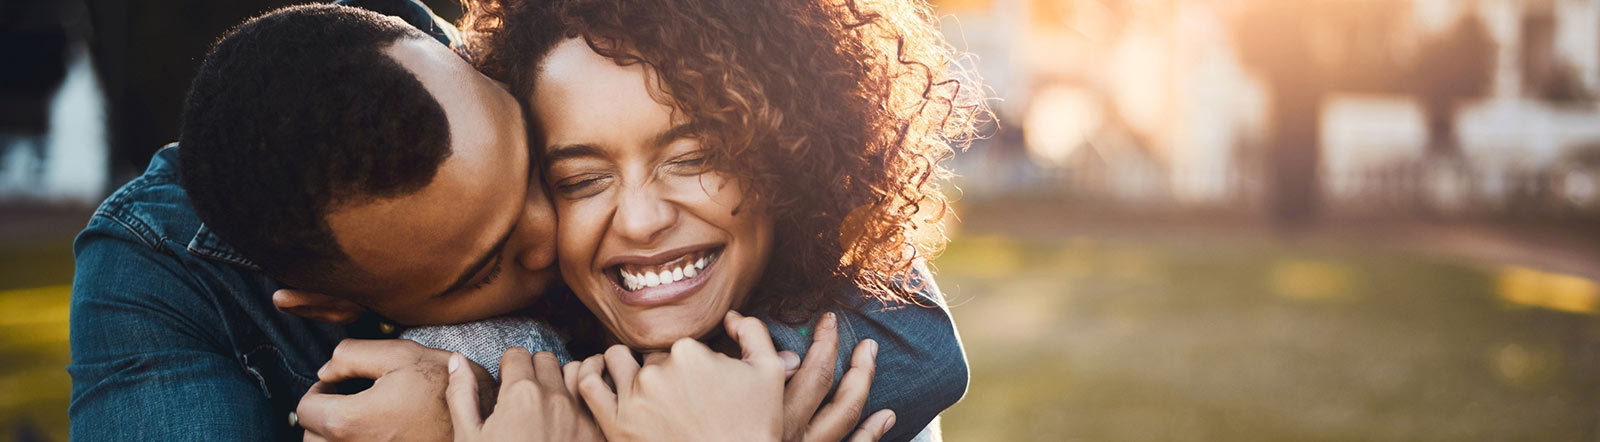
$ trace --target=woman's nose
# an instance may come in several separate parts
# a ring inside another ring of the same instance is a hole
[[[614,233],[626,240],[638,245],[654,245],[660,238],[662,234],[676,224],[677,210],[672,204],[661,198],[658,192],[647,187],[625,190],[619,195],[617,208],[612,223]]]

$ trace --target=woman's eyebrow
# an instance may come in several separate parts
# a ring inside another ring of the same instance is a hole
[[[545,153],[544,160],[547,164],[552,164],[559,161],[567,159],[583,157],[604,157],[599,148],[589,144],[569,144],[550,147]]]
[[[687,138],[692,137],[699,132],[698,126],[693,123],[686,123],[677,125],[652,137],[649,146],[657,148],[668,144],[681,138]]]

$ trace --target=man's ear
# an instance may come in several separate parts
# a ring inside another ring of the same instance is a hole
[[[314,320],[337,324],[347,324],[354,321],[367,311],[364,307],[348,300],[320,293],[294,289],[279,289],[273,295],[272,300],[277,309],[284,312]]]

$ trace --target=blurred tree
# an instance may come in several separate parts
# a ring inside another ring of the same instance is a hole
[[[1320,118],[1321,103],[1328,92],[1403,93],[1405,42],[1400,36],[1403,20],[1409,20],[1408,3],[1396,0],[1321,0],[1279,1],[1255,1],[1236,10],[1234,36],[1246,67],[1262,75],[1271,96],[1271,121],[1266,138],[1268,145],[1266,206],[1275,225],[1291,228],[1311,222],[1319,213],[1321,194],[1318,172]]]
[[[1460,150],[1455,132],[1456,104],[1463,99],[1483,96],[1488,92],[1495,66],[1495,46],[1478,15],[1470,15],[1459,20],[1449,31],[1427,40],[1420,47],[1409,76],[1409,88],[1419,97],[1427,123],[1428,141],[1427,152],[1431,157],[1460,158]]]

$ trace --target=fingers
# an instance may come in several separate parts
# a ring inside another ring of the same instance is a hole
[[[616,415],[617,397],[601,377],[602,373],[605,369],[606,363],[604,357],[600,355],[595,355],[584,360],[579,367],[577,388],[581,397],[592,412],[596,420],[603,430],[611,431]]]
[[[833,385],[835,365],[838,349],[837,320],[832,312],[824,314],[818,321],[813,331],[813,341],[803,362],[785,386],[784,415],[785,428],[786,438],[791,439],[795,432],[804,430]]]
[[[670,358],[671,353],[667,352],[650,352],[643,354],[643,365],[645,366],[661,364]]]
[[[542,387],[547,389],[552,392],[566,391],[566,387],[563,380],[562,368],[559,361],[553,353],[548,351],[542,351],[532,356],[533,362],[533,370],[537,381]]]
[[[578,382],[580,378],[580,373],[582,365],[582,361],[573,361],[566,364],[562,367],[562,377],[564,385],[568,392],[573,397],[579,397],[578,386]]]
[[[377,340],[345,339],[336,347],[330,360],[317,374],[322,382],[335,383],[355,378],[376,379],[396,369],[415,364],[428,349],[410,340]]]
[[[504,397],[507,391],[518,381],[535,381],[535,377],[532,356],[524,347],[513,347],[506,350],[502,357],[500,365],[501,380],[499,394]]]
[[[777,354],[783,365],[784,371],[784,376],[786,381],[791,378],[798,370],[801,364],[801,359],[794,351],[786,350],[781,350]]]
[[[306,430],[306,440],[315,440],[310,437],[316,434],[319,438],[337,431],[332,425],[341,419],[334,414],[349,409],[344,402],[349,396],[336,394],[336,389],[333,384],[319,381],[315,383],[302,398],[295,410],[299,425]]]
[[[743,354],[743,359],[747,361],[765,360],[776,362],[777,357],[773,342],[764,324],[758,319],[743,316],[730,310],[725,317],[725,326],[730,337],[740,344]]]
[[[876,412],[863,421],[859,428],[850,437],[849,442],[875,442],[879,440],[894,426],[896,418],[895,413],[891,410],[886,409]]]
[[[449,380],[446,392],[446,402],[451,416],[452,426],[456,439],[460,440],[471,434],[475,434],[483,422],[477,392],[477,381],[473,371],[466,367],[468,362],[465,357],[458,353],[453,353],[450,357],[448,363]]]
[[[606,370],[609,372],[615,388],[616,395],[622,398],[631,397],[633,384],[640,365],[635,359],[630,349],[623,345],[613,345],[603,355]]]
[[[810,440],[814,434],[821,439],[814,440],[841,440],[858,419],[864,407],[870,391],[872,378],[875,374],[875,358],[879,347],[875,341],[868,339],[857,345],[851,357],[851,368],[844,374],[833,400],[818,411],[812,421],[806,437]]]

